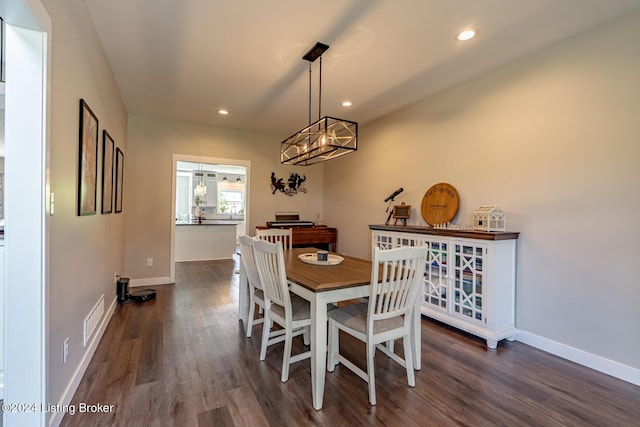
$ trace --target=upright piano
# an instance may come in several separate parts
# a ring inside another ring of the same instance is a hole
[[[294,247],[314,247],[328,250],[335,253],[337,249],[337,229],[321,225],[317,225],[311,221],[300,220],[298,213],[276,213],[276,220],[267,222],[267,226],[258,226],[257,229],[278,228],[292,228],[292,243]]]

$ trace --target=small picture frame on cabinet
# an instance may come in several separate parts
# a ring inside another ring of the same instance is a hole
[[[394,225],[396,225],[398,220],[402,221],[404,225],[407,225],[407,219],[409,219],[411,215],[411,205],[406,205],[403,201],[400,205],[394,205],[393,213],[392,216],[395,220]]]

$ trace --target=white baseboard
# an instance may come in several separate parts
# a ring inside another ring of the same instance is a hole
[[[601,372],[636,385],[640,386],[640,369],[635,368],[567,345],[556,341],[521,330],[519,329],[516,340],[544,351],[579,364]]]
[[[92,358],[111,318],[115,310],[117,303],[117,299],[115,295],[112,301],[95,332],[87,344],[87,350],[84,355],[74,373],[62,396],[60,404],[62,406],[69,405]],[[63,411],[54,413],[49,420],[49,427],[55,427],[59,426],[65,413]]]
[[[129,283],[129,287],[137,287],[146,286],[161,285],[172,284],[170,277],[157,277],[155,278],[130,279]]]

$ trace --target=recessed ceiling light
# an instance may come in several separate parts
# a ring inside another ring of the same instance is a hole
[[[457,39],[460,41],[465,41],[470,39],[476,36],[477,32],[474,30],[469,29],[469,30],[462,31],[462,32],[458,34]]]
[[[218,110],[218,112],[220,115],[228,115],[229,113],[229,111],[225,109],[222,109]]]
[[[341,105],[345,107],[349,107],[352,106],[352,102],[348,100],[344,100],[346,101],[343,101]]]

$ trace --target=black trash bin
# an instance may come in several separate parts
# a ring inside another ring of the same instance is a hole
[[[126,302],[129,296],[128,285],[129,287],[129,278],[120,278],[117,282],[117,302],[122,303]]]

